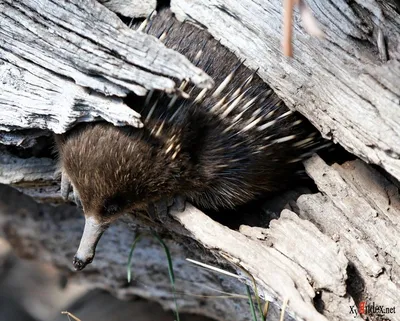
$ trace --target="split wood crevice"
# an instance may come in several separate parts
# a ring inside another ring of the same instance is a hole
[[[185,261],[186,256],[210,263],[217,263],[248,278],[241,268],[247,270],[256,280],[260,295],[275,302],[268,317],[276,320],[282,300],[289,300],[287,319],[322,320],[352,320],[361,318],[350,313],[351,307],[364,300],[389,307],[397,306],[400,295],[400,204],[398,188],[381,173],[360,160],[329,166],[317,155],[305,163],[307,172],[317,185],[320,193],[302,195],[297,201],[297,215],[286,209],[268,228],[243,226],[237,232],[220,225],[189,204],[184,213],[174,213],[163,229],[153,226],[165,237],[172,253],[180,290],[187,294],[179,296],[178,303],[184,311],[199,313],[225,320],[244,320],[250,318],[246,299],[200,299],[189,294],[210,294],[210,288],[244,294],[243,285],[237,280],[194,267]],[[52,0],[4,0],[0,4],[0,138],[0,183],[12,185],[40,202],[60,203],[54,160],[47,158],[17,156],[9,152],[12,145],[36,148],[50,132],[62,133],[78,121],[89,121],[102,118],[117,125],[141,126],[139,116],[124,104],[124,98],[130,91],[142,95],[147,88],[174,91],[180,79],[189,79],[199,86],[208,87],[213,83],[206,74],[189,63],[186,58],[166,48],[156,40],[128,29],[115,14],[93,0],[60,3]],[[232,50],[267,81],[289,107],[299,110],[323,133],[363,160],[381,166],[396,179],[400,179],[400,13],[394,2],[378,1],[325,1],[311,0],[307,2],[326,35],[324,40],[314,39],[303,32],[296,20],[293,40],[294,59],[283,58],[281,51],[282,2],[273,0],[261,4],[251,1],[224,0],[171,0],[171,9],[180,17],[189,16],[205,25],[211,34]],[[73,206],[39,204],[9,187],[0,185],[0,231],[22,256],[53,262],[66,271],[71,269],[71,259],[76,249],[84,222]],[[126,263],[130,245],[139,226],[146,225],[138,218],[129,216],[106,232],[99,246],[95,260],[85,273],[71,273],[71,277],[88,280],[92,285],[108,289],[120,297],[138,295],[159,301],[172,309],[173,303],[164,254],[152,237],[144,237],[136,253],[134,273],[137,277],[131,286],[126,284]],[[391,320],[400,320],[400,312],[387,316]]]

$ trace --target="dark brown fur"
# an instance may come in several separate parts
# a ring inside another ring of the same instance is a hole
[[[214,79],[217,87],[231,71],[236,69],[234,78],[218,97],[212,97],[213,90],[209,91],[201,103],[179,99],[171,108],[167,107],[172,99],[165,94],[155,93],[149,103],[145,105],[145,97],[132,99],[132,103],[145,119],[154,105],[157,104],[143,129],[127,128],[117,128],[110,124],[102,123],[82,125],[63,137],[59,144],[61,166],[79,193],[85,212],[89,215],[96,215],[107,221],[115,215],[131,209],[144,209],[147,203],[176,195],[183,195],[201,206],[216,209],[233,207],[249,201],[263,194],[285,188],[290,182],[301,165],[300,161],[321,145],[320,136],[312,126],[298,114],[288,114],[288,109],[259,77],[240,63],[236,57],[207,34],[191,25],[177,23],[168,11],[164,11],[153,19],[148,33],[158,35],[167,30],[166,46],[179,51],[204,70]],[[215,104],[224,96],[228,95],[224,103],[229,102],[238,87],[243,87],[240,93],[244,93],[241,102],[227,115],[223,114],[227,107],[214,108]],[[192,98],[196,97],[201,89],[187,88]],[[255,104],[243,111],[242,107],[256,96]],[[204,51],[198,62],[194,61],[199,50]],[[252,74],[254,79],[246,86],[242,85]],[[246,126],[258,119],[258,123],[245,131]],[[279,140],[293,135],[293,139],[281,142]],[[310,138],[310,142],[299,145],[304,140]],[[271,124],[262,130],[262,125]]]

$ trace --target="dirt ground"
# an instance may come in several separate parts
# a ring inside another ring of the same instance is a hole
[[[20,259],[13,254],[4,240],[0,239],[0,321],[69,321],[68,316],[62,315],[60,311],[68,311],[83,321],[123,321],[127,320],[144,321],[173,321],[175,317],[172,311],[165,311],[156,303],[140,299],[129,301],[121,301],[103,291],[90,291],[84,286],[68,283],[68,280],[53,267],[49,265]],[[181,321],[206,321],[211,319],[193,315],[181,315]]]

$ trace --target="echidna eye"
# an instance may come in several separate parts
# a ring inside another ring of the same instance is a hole
[[[117,204],[114,204],[107,206],[103,209],[105,209],[105,213],[107,216],[111,216],[119,212],[121,209]]]
[[[103,204],[103,216],[112,216],[120,212],[125,208],[126,204],[126,198],[122,195],[118,194],[111,197],[106,198]]]

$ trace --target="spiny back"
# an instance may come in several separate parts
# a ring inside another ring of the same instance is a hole
[[[269,87],[252,71],[245,67],[241,61],[206,32],[186,23],[179,23],[168,10],[164,10],[151,18],[144,31],[162,39],[166,46],[183,54],[192,62],[207,72],[214,79],[216,86],[211,90],[201,90],[183,81],[180,86],[180,90],[189,94],[190,99],[182,99],[175,95],[170,96],[151,92],[138,104],[144,107],[138,109],[152,133],[168,142],[173,136],[177,143],[164,145],[166,149],[179,145],[179,152],[188,151],[194,161],[199,168],[207,188],[203,189],[201,197],[197,197],[197,193],[193,192],[191,197],[204,205],[216,208],[220,205],[230,207],[249,200],[263,192],[274,191],[285,187],[293,178],[295,173],[300,167],[301,161],[326,144],[315,129],[307,120],[297,113],[290,111]]]
[[[109,124],[90,125],[65,139],[61,151],[64,167],[80,194],[87,209],[101,214],[111,208],[120,210],[140,206],[148,201],[176,195],[183,195],[193,202],[206,208],[231,208],[249,201],[265,193],[285,188],[294,179],[303,159],[326,144],[312,125],[300,115],[289,110],[260,78],[206,32],[188,24],[178,23],[167,9],[151,19],[146,32],[160,36],[167,46],[180,52],[205,71],[214,79],[216,86],[208,91],[196,88],[183,81],[180,86],[181,94],[169,95],[152,91],[145,97],[136,97],[131,103],[141,114],[145,125],[143,129],[117,128]]]

